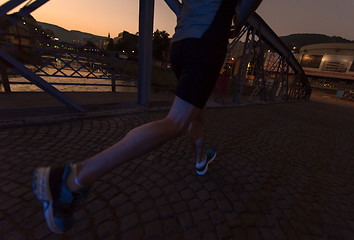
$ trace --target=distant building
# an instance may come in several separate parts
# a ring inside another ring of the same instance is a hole
[[[103,42],[102,48],[106,50],[107,50],[108,46],[113,43],[113,41],[110,36],[110,34],[109,32],[107,37]]]
[[[37,22],[31,15],[18,21],[14,26],[9,22],[9,18],[16,16],[13,14],[10,15],[6,15],[0,18],[0,22],[1,26],[5,33],[2,37],[3,41],[17,45],[20,51],[23,51],[25,47],[33,46],[38,44],[38,39],[41,38],[50,39],[54,39],[55,37],[54,33],[49,30],[43,30],[41,26],[39,26]]]
[[[228,53],[225,59],[224,65],[222,69],[222,73],[231,76],[236,77],[238,73],[238,71],[242,56],[244,47],[244,43],[240,41],[238,41],[228,52]]]
[[[124,31],[120,33],[119,32],[118,36],[113,39],[113,44],[115,45],[115,49],[119,51],[124,52],[128,54],[133,54],[134,56],[137,52],[138,48],[139,39],[138,35],[132,34],[126,31]]]
[[[103,48],[105,41],[105,39],[101,37],[94,37],[87,39],[87,43],[90,42],[94,44],[97,48]]]
[[[114,44],[117,44],[122,41],[131,41],[135,42],[138,41],[138,36],[134,34],[132,34],[126,31],[124,31],[120,33],[119,32],[118,36],[113,39]]]
[[[124,59],[136,60],[137,58],[138,46],[139,41],[138,39],[138,35],[129,33],[130,32],[124,31],[120,33],[119,32],[118,36],[112,39],[109,33],[108,37],[104,43],[104,49],[106,49],[110,46],[114,50],[119,52],[118,57]]]
[[[40,31],[43,31],[37,27],[37,23],[35,19],[31,16],[28,17],[24,19],[20,20],[14,25],[13,25],[9,22],[9,18],[15,18],[15,17],[14,13],[10,15],[6,15],[1,18],[0,21],[5,32],[3,39],[5,42],[12,43],[17,45],[21,48],[25,46],[29,46],[34,45],[34,41],[33,36],[38,35],[40,35]]]
[[[338,90],[354,90],[354,43],[328,43],[324,44],[316,44],[304,46],[300,49],[299,58],[300,63],[309,79],[312,87],[318,88]]]
[[[88,42],[86,40],[80,39],[76,39],[72,40],[73,43],[77,45],[84,45]]]

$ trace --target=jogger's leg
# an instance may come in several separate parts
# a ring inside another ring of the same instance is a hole
[[[201,162],[202,161],[204,157],[203,146],[203,135],[204,121],[205,117],[206,107],[204,107],[202,111],[200,113],[189,125],[188,133],[192,146],[194,152],[196,157],[196,162],[197,164]]]
[[[185,133],[190,123],[196,119],[201,114],[202,110],[183,100],[176,96],[168,116],[164,119],[143,125],[132,130],[121,140],[106,150],[86,160],[77,164],[77,179],[80,184],[86,186],[90,185],[99,178],[108,172],[128,161],[141,156],[149,152],[167,141]]]
[[[147,153],[165,142],[186,132],[190,123],[197,117],[202,110],[176,97],[173,105],[167,117],[164,119],[143,125],[130,131],[123,139],[108,149],[85,161],[74,164],[66,164],[65,167],[54,168],[50,167],[41,167],[34,170],[33,187],[36,196],[43,204],[45,216],[48,226],[53,232],[60,233],[64,232],[71,228],[75,222],[74,213],[78,205],[87,195],[89,189],[84,186],[91,186],[94,181],[113,169],[126,162]]]

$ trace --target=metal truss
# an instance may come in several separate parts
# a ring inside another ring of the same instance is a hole
[[[8,53],[4,50],[4,46],[0,46],[0,57],[3,62],[14,71],[23,76],[37,86],[61,102],[66,105],[68,109],[81,112],[85,112],[84,108],[69,98],[44,80],[39,76],[34,73],[19,61],[14,58]],[[4,25],[8,27],[14,25],[20,20],[28,16],[32,12],[50,0],[37,0],[35,1],[31,1],[23,7],[15,14],[11,16],[6,18],[7,24]],[[0,17],[1,17],[8,13],[8,12],[26,2],[22,0],[11,0],[0,6]],[[5,29],[1,29],[0,33],[4,33]]]
[[[0,55],[3,61],[4,60],[8,65],[12,66],[14,71],[23,76],[27,79],[31,80],[34,84],[52,96],[66,105],[68,109],[83,112],[86,110],[79,105],[74,102],[65,95],[49,84],[40,77],[35,74],[30,70],[23,65],[23,64],[12,57],[0,48]]]
[[[138,95],[138,103],[144,106],[148,106],[151,84],[152,52],[152,36],[153,26],[154,4],[154,0],[140,0],[139,27],[139,72]],[[26,17],[33,11],[50,0],[10,0],[0,6],[0,19],[9,12],[27,1],[27,4],[16,13],[7,16],[5,23],[1,23],[0,34],[4,33],[5,28],[15,24],[20,20]],[[66,105],[71,109],[75,109],[77,111],[84,111],[83,107],[77,107],[78,105],[52,86],[40,77],[49,75],[44,71],[42,67],[39,67],[39,74],[34,75],[30,74],[22,75],[28,80],[42,89]],[[6,51],[4,51],[7,47],[0,46],[2,50],[0,54],[0,60],[15,71],[22,73],[19,69],[24,69],[26,66],[12,58],[10,54]],[[73,69],[75,74],[69,77],[86,78],[97,77],[93,71],[86,67],[82,67],[78,69]],[[76,55],[69,54],[72,59],[77,59],[70,62],[63,61],[65,66],[63,67],[71,68],[75,61],[81,66],[83,66]],[[112,91],[115,91],[115,77],[116,75],[114,67],[111,69]],[[59,69],[55,74],[59,77],[58,75],[65,76],[63,69]],[[90,73],[85,76],[81,75],[80,70],[86,70]],[[91,61],[90,65],[98,66],[95,62]],[[53,66],[48,59],[46,63]],[[104,76],[108,76],[103,71],[102,70]],[[59,56],[60,61],[64,59]],[[11,57],[14,61],[9,61]],[[91,60],[85,60],[89,62]]]
[[[9,1],[0,6],[0,17],[3,16],[9,12],[22,4],[27,1],[28,3],[20,9],[17,13],[10,15],[7,19],[8,23],[7,24],[8,26],[15,25],[17,22],[30,15],[30,13],[37,9],[50,0],[9,0]],[[3,32],[4,29],[0,29],[0,33],[4,33]]]
[[[153,28],[154,10],[155,0],[140,0],[139,3],[139,49],[139,73],[138,104],[139,104],[145,107],[148,107],[150,96],[151,84],[152,62],[152,50]]]
[[[245,37],[244,47],[236,77],[227,82],[224,76],[216,86],[216,91],[223,104],[224,102],[221,92],[225,86],[233,91],[233,103],[239,103],[246,101],[270,101],[308,99],[311,94],[311,88],[303,70],[295,58],[269,26],[257,14],[253,14],[237,38],[229,45],[231,49],[241,38]],[[127,64],[127,62],[116,58],[115,53],[94,54],[83,51],[71,51],[66,48],[48,48],[38,45],[32,48],[32,59],[39,60],[31,63],[34,69],[30,69],[12,56],[15,51],[11,52],[14,47],[4,43],[0,43],[0,60],[7,66],[27,79],[64,104],[70,109],[82,112],[86,110],[52,86],[60,83],[47,83],[42,77],[54,76],[60,78],[67,77],[71,78],[102,79],[111,80],[111,84],[101,84],[107,86],[112,86],[112,91],[115,91],[116,81],[124,76],[124,71],[116,69],[121,65]],[[148,106],[151,86],[152,51],[152,35],[154,4],[154,0],[140,0],[139,31],[139,66],[138,89],[138,103],[144,106]],[[4,34],[4,28],[15,24],[27,16],[33,11],[50,0],[31,0],[15,14],[7,15],[5,24],[1,23],[0,34]],[[15,8],[26,2],[25,0],[10,0],[0,6],[0,18]],[[279,55],[270,65],[265,67],[265,46],[269,47]],[[53,41],[47,44],[51,45],[57,44]]]
[[[128,67],[136,63],[130,61],[118,58],[119,53],[114,51],[108,51],[100,49],[92,49],[77,45],[65,43],[50,40],[36,39],[36,46],[22,46],[22,57],[25,58],[27,66],[31,66],[32,71],[36,73],[37,76],[44,77],[53,77],[58,79],[62,78],[79,79],[93,79],[108,80],[112,83],[98,84],[94,84],[82,83],[77,85],[86,86],[112,86],[112,92],[116,92],[116,86],[133,87],[137,87],[137,75],[131,76],[131,72],[127,72]],[[14,44],[4,43],[7,50],[14,54],[18,51],[18,47]],[[75,83],[69,84],[70,83],[51,82],[52,85],[75,85]],[[124,78],[125,85],[117,84],[117,80],[123,80]],[[11,84],[27,84],[27,82],[16,82],[12,81]],[[30,58],[25,57],[30,53]]]
[[[246,26],[242,29],[240,34],[229,44],[229,51],[238,43],[240,39],[244,38],[244,46],[239,65],[236,77],[230,77],[229,91],[233,92],[233,102],[238,104],[245,101],[249,102],[260,101],[280,101],[299,100],[301,99],[308,100],[311,94],[311,89],[310,84],[301,66],[290,51],[279,38],[263,20],[260,16],[255,13],[250,17]],[[269,48],[277,54],[272,60],[264,58]],[[219,90],[218,99],[222,98]]]

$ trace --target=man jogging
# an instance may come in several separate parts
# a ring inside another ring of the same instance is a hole
[[[196,173],[202,175],[206,173],[209,165],[215,158],[216,154],[215,149],[211,148],[204,153],[203,146],[203,126],[205,111],[205,105],[213,89],[226,55],[227,47],[232,19],[236,12],[237,17],[236,30],[240,28],[259,5],[262,0],[183,0],[181,4],[178,0],[165,0],[177,16],[177,24],[172,41],[170,55],[172,68],[178,78],[178,83],[173,104],[167,116],[163,119],[143,125],[132,130],[121,140],[106,150],[84,161],[73,164],[67,164],[60,168],[43,167],[35,169],[33,183],[34,191],[38,199],[43,202],[45,217],[49,228],[56,233],[63,233],[72,227],[74,223],[73,213],[79,203],[84,199],[88,192],[88,187],[105,174],[125,163],[146,154],[170,140],[188,132],[196,157]]]

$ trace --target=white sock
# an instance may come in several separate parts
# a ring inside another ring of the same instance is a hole
[[[68,178],[67,179],[67,187],[72,191],[76,191],[84,187],[78,182],[77,175],[77,173],[76,164],[72,164],[71,166],[71,170],[72,170],[69,174]]]
[[[206,163],[206,158],[204,158],[204,160],[202,162],[196,163],[196,168],[199,168],[197,169],[204,167]]]

